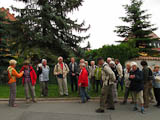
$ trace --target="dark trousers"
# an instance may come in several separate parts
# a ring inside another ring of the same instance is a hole
[[[10,93],[9,102],[9,106],[14,106],[16,97],[16,82],[9,84],[10,88]]]
[[[86,102],[86,100],[90,98],[87,92],[86,91],[86,87],[80,87],[80,92],[81,100],[82,102]]]
[[[90,81],[93,89],[95,92],[95,77],[91,77]]]
[[[48,81],[42,81],[40,82],[41,88],[41,94],[44,96],[48,96]]]
[[[100,91],[99,90],[99,85],[101,89],[102,87],[102,81],[100,80],[95,80],[96,86],[96,92]]]
[[[158,106],[160,106],[160,88],[154,88],[154,92],[157,103]]]
[[[131,92],[129,89],[129,87],[125,87],[124,102],[127,102],[127,100],[129,96],[129,95]],[[133,102],[133,97],[131,93],[132,100]]]
[[[75,76],[70,75],[72,76],[70,76],[71,88],[72,92],[79,90],[78,89],[77,77]],[[75,88],[75,89],[74,90],[74,88]]]
[[[118,90],[120,84],[121,90],[122,91],[123,91],[124,81],[124,79],[122,78],[118,78],[117,89]]]

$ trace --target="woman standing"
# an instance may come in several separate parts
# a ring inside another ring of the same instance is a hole
[[[154,77],[153,84],[154,92],[157,103],[155,106],[159,108],[160,108],[160,72],[159,67],[157,64],[154,68],[154,74],[153,72]]]
[[[15,104],[16,92],[16,78],[19,78],[23,76],[24,72],[25,71],[23,71],[19,73],[18,74],[15,68],[17,63],[18,62],[14,60],[10,60],[9,63],[10,65],[7,70],[8,72],[9,82],[8,83],[10,87],[10,93],[9,102],[9,106],[14,107],[18,106]]]
[[[21,71],[24,71],[24,76],[23,74],[22,82],[24,86],[25,89],[26,103],[29,103],[30,101],[30,99],[29,92],[32,98],[32,100],[35,104],[36,103],[35,96],[36,96],[35,93],[35,86],[37,78],[37,76],[35,72],[35,71],[32,66],[31,66],[29,61],[25,61],[23,67],[22,66]]]
[[[90,98],[87,93],[86,91],[86,87],[88,87],[88,73],[85,67],[85,64],[83,63],[81,63],[80,66],[81,71],[79,76],[78,85],[80,88],[81,103],[84,103],[90,99]]]

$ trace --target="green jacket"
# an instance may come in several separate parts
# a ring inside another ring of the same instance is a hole
[[[101,80],[102,79],[102,75],[101,72],[102,68],[101,67],[97,67],[95,70],[95,80]]]

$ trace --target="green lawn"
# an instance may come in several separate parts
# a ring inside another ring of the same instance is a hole
[[[59,94],[58,89],[58,85],[54,84],[49,84],[49,93],[48,98],[55,98],[60,97]],[[5,85],[1,85],[0,88],[0,98],[8,98],[9,94],[9,86]],[[24,92],[24,87],[22,85],[18,85],[17,88],[17,98],[23,98],[25,97]],[[71,90],[70,85],[68,86],[69,88],[69,96],[66,97],[78,97],[78,93],[76,92],[72,93]],[[94,91],[90,91],[89,94],[91,97],[98,97],[100,94],[100,90],[99,93],[95,93]],[[36,95],[39,99],[40,95],[40,87],[37,83],[36,88]],[[123,96],[124,93],[119,90],[119,96]]]

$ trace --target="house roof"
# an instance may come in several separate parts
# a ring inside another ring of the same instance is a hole
[[[160,40],[160,36],[159,38],[157,34],[156,36],[156,34],[152,32],[149,36],[150,37],[154,39],[156,39]],[[130,39],[128,38],[126,38],[122,41],[125,42],[126,42]]]
[[[160,57],[148,57],[140,56],[136,58],[131,59],[134,60],[151,60],[160,61]]]
[[[0,7],[0,11],[7,13],[6,14],[6,19],[9,19],[11,21],[16,21],[16,19],[14,15],[15,14],[11,14],[8,7],[6,10],[3,6],[1,9]]]

